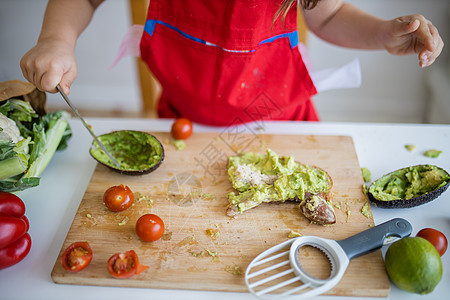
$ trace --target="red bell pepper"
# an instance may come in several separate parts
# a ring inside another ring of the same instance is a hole
[[[27,256],[31,247],[31,240],[30,236],[27,232],[29,228],[29,222],[25,215],[25,206],[22,200],[14,194],[0,191],[0,270],[11,266],[17,263]]]

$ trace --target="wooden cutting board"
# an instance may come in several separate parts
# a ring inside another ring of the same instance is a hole
[[[140,176],[129,176],[116,173],[101,165],[97,166],[85,193],[55,264],[51,275],[54,282],[68,284],[130,287],[247,292],[243,274],[247,266],[255,256],[272,246],[287,240],[290,230],[306,235],[314,235],[334,239],[343,239],[374,226],[372,213],[368,218],[361,213],[362,208],[368,201],[362,190],[363,180],[352,138],[345,136],[313,136],[260,134],[229,129],[216,133],[196,133],[187,140],[185,149],[179,152],[170,142],[170,136],[166,133],[153,133],[165,146],[165,161],[154,173]],[[227,194],[233,191],[226,170],[227,157],[238,152],[264,152],[268,147],[281,156],[294,156],[297,161],[325,169],[331,176],[334,182],[332,203],[336,205],[337,224],[329,226],[313,225],[299,212],[298,203],[263,204],[234,218],[226,217]],[[326,295],[350,296],[388,297],[390,284],[385,271],[381,250],[352,260],[341,282]],[[127,279],[114,279],[107,271],[106,262],[114,253],[136,250],[142,264],[150,266],[147,271]],[[64,270],[59,261],[63,250],[75,241],[88,241],[94,253],[92,263],[81,272],[71,273]],[[118,213],[110,212],[103,204],[102,198],[105,190],[111,186],[121,184],[128,185],[134,193],[144,195],[146,199],[138,201],[129,209]],[[134,232],[136,220],[145,213],[155,213],[164,220],[166,229],[162,239],[150,243],[141,241]]]

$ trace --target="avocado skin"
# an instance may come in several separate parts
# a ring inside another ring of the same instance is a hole
[[[149,135],[151,137],[156,141],[157,141],[161,149],[161,155],[160,159],[156,164],[149,168],[141,170],[125,170],[113,167],[113,166],[106,164],[101,161],[96,159],[92,154],[90,151],[90,153],[93,158],[100,164],[116,172],[118,172],[125,175],[130,175],[135,176],[144,175],[152,172],[158,168],[162,163],[165,157],[165,151],[163,146],[159,140],[153,135],[149,133],[145,132],[145,134]],[[131,132],[135,130],[125,130],[123,131],[127,131]],[[112,133],[113,133],[117,131],[113,131]]]
[[[378,207],[390,209],[395,208],[410,208],[421,205],[425,204],[432,201],[438,197],[447,190],[450,185],[450,181],[443,186],[439,188],[425,194],[410,199],[388,200],[378,200],[370,191],[370,186],[367,194],[370,201]],[[399,169],[388,174],[375,181],[371,185],[375,185],[379,179],[386,177],[403,169]],[[448,174],[449,173],[441,168],[437,168],[442,170]],[[414,166],[415,167],[419,167],[422,165]]]

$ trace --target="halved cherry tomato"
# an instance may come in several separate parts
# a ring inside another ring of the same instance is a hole
[[[14,242],[5,247],[0,249],[0,270],[5,268],[10,267],[18,263],[25,258],[28,254],[31,248],[31,244],[32,244],[30,235],[26,232],[24,235]]]
[[[162,237],[164,233],[165,228],[164,223],[162,219],[156,215],[152,214],[144,214],[137,220],[135,229],[138,236],[144,241],[149,242],[155,241]]]
[[[417,237],[421,237],[427,240],[432,244],[434,245],[434,246],[441,256],[446,252],[448,246],[448,242],[447,239],[443,233],[435,229],[429,228],[425,228],[421,230],[416,234]]]
[[[117,212],[125,210],[130,207],[133,203],[134,199],[134,195],[130,188],[121,184],[120,185],[111,187],[106,190],[103,197],[103,200],[107,208],[112,211]]]
[[[171,128],[171,134],[173,138],[179,140],[183,140],[189,138],[192,134],[193,128],[192,123],[189,119],[185,118],[179,118],[174,121],[174,122]]]
[[[82,270],[88,266],[92,260],[93,254],[89,244],[87,242],[79,242],[75,242],[68,246],[61,257],[61,263],[64,269],[73,272],[78,272]]]
[[[111,256],[107,263],[107,267],[108,271],[113,277],[118,278],[128,278],[134,275],[136,275],[144,271],[150,267],[141,265],[139,261],[138,257],[134,250],[131,250],[124,253],[117,253]]]

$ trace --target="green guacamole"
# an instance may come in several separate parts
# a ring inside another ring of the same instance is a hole
[[[144,132],[127,130],[113,132],[99,136],[100,141],[104,144],[106,148],[111,154],[120,164],[120,168],[118,168],[114,165],[103,151],[97,147],[95,141],[94,142],[90,150],[90,154],[98,161],[114,169],[117,169],[123,171],[140,171],[148,169],[160,162],[163,150],[159,141],[153,136]]]
[[[328,192],[331,188],[332,183],[328,175],[324,170],[297,163],[293,157],[279,157],[273,150],[268,149],[265,154],[251,153],[246,153],[228,158],[228,173],[231,183],[238,193],[232,192],[227,195],[230,203],[237,206],[241,212],[255,206],[255,203],[261,203],[268,200],[282,202],[295,199],[303,200],[306,192],[314,194],[321,192]]]
[[[449,182],[450,178],[449,174],[444,170],[432,165],[419,165],[417,166],[413,166],[396,171],[386,175],[379,179],[370,186],[369,191],[377,200],[385,201],[405,199],[406,200],[414,198],[431,192],[445,185]]]

